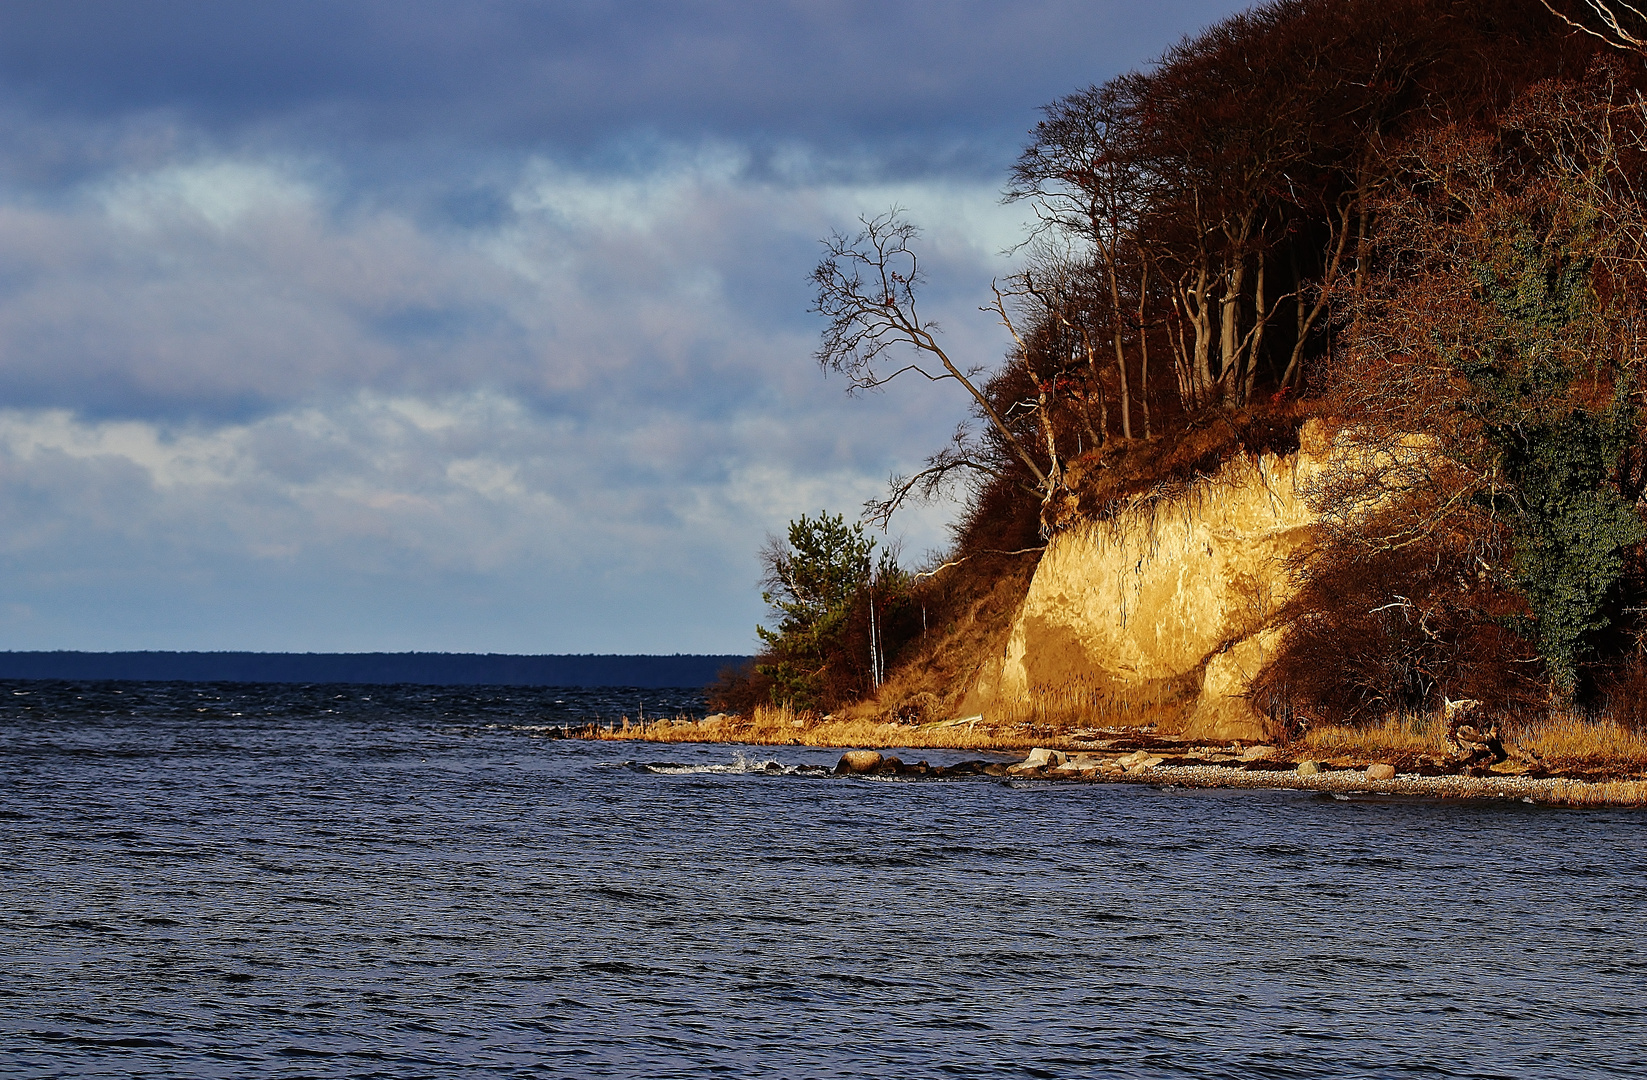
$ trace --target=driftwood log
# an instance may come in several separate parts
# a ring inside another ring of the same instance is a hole
[[[1449,701],[1445,701],[1446,740],[1453,762],[1463,775],[1483,775],[1494,765],[1507,760],[1508,755],[1504,747],[1501,729],[1482,715],[1480,702],[1475,700]]]

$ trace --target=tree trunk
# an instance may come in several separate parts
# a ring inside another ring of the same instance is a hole
[[[1241,376],[1242,355],[1240,329],[1240,306],[1243,296],[1246,269],[1244,257],[1237,259],[1223,274],[1224,289],[1219,306],[1220,363],[1218,380],[1226,393],[1233,396],[1239,393]]]
[[[1266,299],[1265,278],[1266,260],[1261,251],[1257,257],[1258,262],[1255,280],[1255,322],[1245,352],[1245,379],[1240,391],[1240,404],[1244,406],[1250,402],[1254,393],[1264,333],[1272,312],[1265,309]]]
[[[1123,438],[1130,441],[1132,437],[1129,384],[1123,339],[1124,326],[1120,303],[1118,283],[1118,270],[1115,253],[1108,249],[1103,249],[1108,275],[1108,281],[1111,295],[1112,335],[1119,389],[1119,411]]]
[[[1204,260],[1185,277],[1194,276],[1193,284],[1179,285],[1178,292],[1182,302],[1183,316],[1189,323],[1194,335],[1193,346],[1186,363],[1189,386],[1189,405],[1198,408],[1206,404],[1213,381],[1211,370],[1212,318],[1209,309],[1211,286],[1209,269]]]
[[[1143,260],[1141,267],[1137,329],[1141,361],[1139,395],[1144,425],[1144,436],[1147,441],[1151,436],[1151,422],[1148,392],[1148,372],[1149,368],[1148,341],[1145,320],[1149,280],[1149,261]]]

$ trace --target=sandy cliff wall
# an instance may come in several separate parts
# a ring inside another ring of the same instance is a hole
[[[1320,473],[1331,447],[1314,421],[1302,432],[1300,452],[1283,457],[1237,458],[1183,494],[1141,500],[1111,520],[1079,527],[1055,537],[1044,555],[1012,627],[1004,654],[983,665],[962,709],[997,714],[1031,698],[1077,683],[1134,715],[1153,715],[1182,722],[1186,733],[1211,739],[1264,738],[1270,734],[1268,721],[1245,701],[1246,687],[1276,642],[1275,613],[1290,595],[1285,562],[1309,538],[1315,520],[1300,494],[1300,485]]]

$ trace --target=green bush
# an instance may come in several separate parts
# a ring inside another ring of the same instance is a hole
[[[762,555],[764,570],[762,597],[778,618],[777,629],[756,628],[770,661],[756,666],[759,674],[771,680],[770,694],[774,704],[788,702],[803,709],[821,705],[826,692],[826,668],[839,663],[848,645],[849,619],[860,596],[878,579],[892,580],[899,575],[892,552],[883,550],[876,561],[876,539],[864,535],[862,524],[847,525],[841,514],[820,513],[815,519],[804,515],[790,523],[786,539],[770,541]]]

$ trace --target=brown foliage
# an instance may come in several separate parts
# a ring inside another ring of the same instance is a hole
[[[757,671],[758,665],[771,659],[764,654],[736,667],[727,667],[720,670],[715,681],[705,688],[706,703],[709,709],[720,712],[745,713],[756,707],[770,702],[773,679]]]
[[[1379,225],[1413,209],[1383,197],[1440,119],[1514,127],[1513,102],[1537,80],[1580,74],[1601,44],[1571,32],[1536,0],[1278,0],[1222,22],[1171,50],[1154,66],[1049,104],[1012,176],[1009,194],[1036,207],[1046,248],[1007,294],[1022,301],[1007,318],[1019,344],[993,379],[973,385],[978,431],[964,431],[874,510],[888,515],[903,498],[960,478],[969,497],[943,570],[917,579],[907,598],[925,624],[889,616],[886,644],[892,662],[944,667],[931,627],[942,625],[968,655],[1010,618],[994,587],[995,577],[1027,578],[1034,551],[1050,531],[1109,513],[1130,498],[1192,482],[1234,455],[1293,451],[1304,415],[1330,411],[1374,433],[1368,445],[1388,450],[1391,438],[1457,435],[1445,373],[1387,349],[1375,372],[1344,346],[1351,317],[1328,318],[1329,304],[1378,294],[1377,270],[1409,271],[1373,245]],[[1328,477],[1320,495],[1330,511],[1323,570],[1307,582],[1294,642],[1264,688],[1278,707],[1349,718],[1451,692],[1514,707],[1536,698],[1527,643],[1513,631],[1518,608],[1478,496],[1493,493],[1481,459],[1414,453]],[[1377,507],[1383,543],[1344,547]],[[1456,307],[1458,282],[1436,279],[1431,315]],[[909,691],[949,691],[893,672]],[[1332,688],[1344,666],[1355,670],[1350,691]],[[1647,482],[1647,452],[1634,471]],[[1454,140],[1466,165],[1468,140]]]
[[[1279,719],[1304,727],[1320,723],[1374,723],[1393,713],[1439,709],[1443,698],[1480,700],[1493,712],[1528,710],[1547,700],[1536,655],[1529,641],[1509,628],[1526,607],[1498,576],[1487,572],[1474,544],[1457,543],[1385,550],[1370,554],[1330,547],[1309,553],[1303,587],[1283,614],[1289,627],[1287,638],[1253,685],[1253,699]]]
[[[1619,666],[1605,678],[1602,684],[1602,693],[1606,713],[1622,726],[1633,731],[1647,731],[1647,654],[1636,651],[1625,658]]]
[[[1335,365],[1322,373],[1322,404],[1340,420],[1339,453],[1309,495],[1324,522],[1321,546],[1304,573],[1293,636],[1261,681],[1263,692],[1281,709],[1310,710],[1337,721],[1435,705],[1438,694],[1478,698],[1501,710],[1530,707],[1541,699],[1535,678],[1551,680],[1544,697],[1576,702],[1588,691],[1581,658],[1599,656],[1601,669],[1616,666],[1617,632],[1606,629],[1642,582],[1610,583],[1610,559],[1641,559],[1631,537],[1632,464],[1642,452],[1640,428],[1625,443],[1624,467],[1586,465],[1629,419],[1618,395],[1639,388],[1643,334],[1641,250],[1647,232],[1635,194],[1647,178],[1642,116],[1609,66],[1599,66],[1584,83],[1552,82],[1532,87],[1486,127],[1452,124],[1420,132],[1397,155],[1403,175],[1376,201],[1375,268],[1341,308],[1348,329]],[[1345,686],[1311,670],[1346,669]]]

